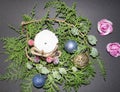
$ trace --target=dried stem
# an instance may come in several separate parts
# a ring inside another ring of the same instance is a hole
[[[25,52],[27,57],[30,61],[34,61],[33,60],[28,54],[28,51],[26,46],[25,48]]]
[[[65,20],[63,20],[52,18],[47,19],[45,20],[53,20],[57,22],[62,22],[73,27],[76,27],[74,25],[69,23],[65,22]],[[21,24],[23,26],[27,25],[28,24],[36,22],[40,22],[42,20],[40,19],[38,20],[34,20],[26,22],[23,21]]]
[[[64,20],[57,19],[53,18],[49,18],[45,20],[52,20],[57,22],[61,22],[66,24],[72,27],[75,27],[75,25],[68,23]],[[38,20],[34,20],[26,22],[22,21],[24,22],[21,22],[22,27],[23,26],[33,23],[43,21],[40,19]],[[84,34],[81,32],[79,32],[82,37],[84,37]]]

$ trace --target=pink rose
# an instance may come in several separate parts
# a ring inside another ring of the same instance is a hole
[[[47,57],[46,60],[49,64],[50,63],[53,61],[53,58],[51,57]]]
[[[113,26],[112,22],[106,19],[103,19],[99,21],[98,24],[98,30],[101,35],[106,35],[110,34],[113,30],[112,24]]]
[[[28,39],[28,44],[29,46],[33,46],[34,44],[34,40],[30,39],[29,41]]]
[[[110,54],[111,55],[115,57],[116,57],[120,56],[120,44],[116,42],[112,43],[109,43],[106,48],[107,48],[107,50]]]

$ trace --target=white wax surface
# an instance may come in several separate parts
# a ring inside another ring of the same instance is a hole
[[[54,50],[58,42],[58,39],[54,33],[48,30],[44,30],[42,31],[37,34],[36,35],[34,39],[34,46],[40,50],[41,52],[42,50],[46,53],[50,52]]]

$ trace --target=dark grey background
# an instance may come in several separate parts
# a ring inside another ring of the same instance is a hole
[[[97,70],[97,72],[96,76],[92,82],[91,80],[91,84],[86,86],[82,86],[79,90],[79,92],[120,92],[120,57],[116,58],[115,57],[111,57],[106,51],[106,45],[110,42],[119,42],[120,44],[120,4],[119,0],[73,0],[62,0],[64,1],[70,6],[71,6],[73,2],[77,2],[77,9],[76,7],[78,14],[88,18],[92,23],[92,28],[90,34],[92,34],[96,36],[98,40],[97,47],[105,63],[105,65],[107,72],[107,78],[105,82],[100,75],[99,70]],[[44,7],[45,2],[49,1],[47,0],[1,0],[0,3],[0,37],[13,37],[18,35],[15,32],[8,28],[8,24],[10,24],[18,28],[22,20],[22,15],[30,12],[32,8],[37,1],[38,5],[36,11],[37,15],[35,16],[38,18],[43,17],[46,12],[43,7]],[[113,24],[114,29],[113,33],[106,36],[100,36],[98,32],[97,31],[97,22],[104,18],[106,18],[112,21],[114,25]],[[19,81],[0,81],[0,92],[20,92]],[[5,62],[3,62],[7,57],[7,55],[1,54],[0,55],[0,74],[2,74],[5,72],[6,66],[9,64]],[[2,50],[3,44],[0,40],[0,52],[3,52],[4,50],[3,48]],[[33,87],[33,92],[43,92],[43,90],[38,90],[34,88]]]

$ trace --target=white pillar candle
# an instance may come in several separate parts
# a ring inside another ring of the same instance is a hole
[[[58,39],[56,35],[54,35],[56,34],[48,30],[44,30],[42,31],[37,34],[36,35],[34,39],[34,46],[41,51],[44,51],[44,53],[48,53],[54,50],[58,42]]]

